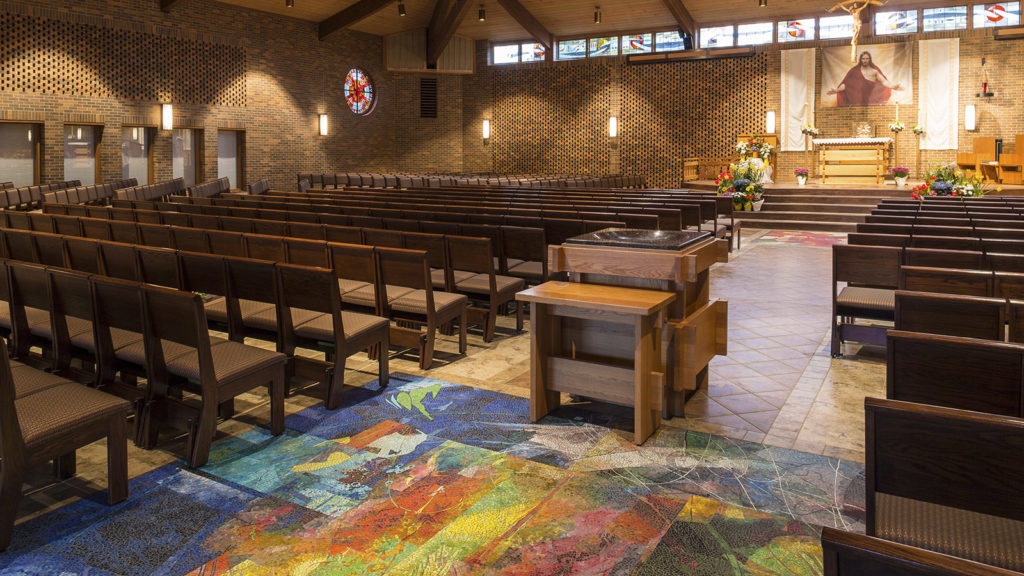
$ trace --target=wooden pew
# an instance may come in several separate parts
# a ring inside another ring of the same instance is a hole
[[[832,317],[832,343],[831,352],[833,357],[842,357],[841,346],[847,339],[883,345],[886,326],[857,324],[853,321],[858,318],[876,321],[892,321],[894,317],[894,290],[898,287],[900,275],[900,264],[903,258],[903,248],[854,246],[837,244],[833,246]],[[846,281],[847,285],[840,293],[836,285]]]
[[[1024,475],[1024,424],[1023,419],[889,400],[867,398],[865,402],[866,418],[866,530],[868,535],[1013,570],[1024,569],[1024,493],[1019,482]]]

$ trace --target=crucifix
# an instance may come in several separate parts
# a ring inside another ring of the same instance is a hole
[[[862,23],[860,13],[870,5],[877,6],[881,6],[885,4],[880,0],[843,0],[829,9],[828,12],[833,12],[837,10],[842,10],[850,14],[853,18],[853,35],[851,41],[851,61],[857,61],[857,44]]]

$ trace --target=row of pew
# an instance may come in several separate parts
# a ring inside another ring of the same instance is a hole
[[[172,180],[158,183],[135,186],[122,189],[116,192],[116,198],[123,200],[136,200],[149,201],[161,199],[174,195],[181,195],[185,190],[184,179],[179,177]]]
[[[298,191],[302,192],[309,188],[337,188],[350,187],[385,188],[407,188],[420,187],[435,188],[457,186],[483,186],[541,188],[553,187],[558,188],[639,188],[647,186],[643,176],[623,176],[587,177],[569,176],[559,177],[519,176],[439,175],[376,173],[298,173],[297,178]]]
[[[822,534],[825,574],[939,574],[1006,575],[1024,572],[1024,497],[1018,487],[1024,468],[1018,456],[1024,445],[1024,253],[1015,234],[1024,222],[1023,204],[1006,199],[979,202],[957,200],[920,202],[883,201],[847,244],[833,246],[833,356],[839,356],[847,339],[884,345],[886,349],[886,399],[865,399],[867,536],[826,529]]]
[[[230,181],[226,176],[218,179],[188,187],[186,190],[186,196],[195,198],[208,198],[217,196],[230,190]]]
[[[44,194],[51,191],[62,190],[67,188],[81,186],[80,180],[58,182],[42,185],[16,187],[12,185],[0,190],[0,208],[11,210],[17,209],[22,210],[35,209],[43,200]]]
[[[80,204],[109,204],[110,200],[116,196],[118,190],[138,186],[135,178],[126,179],[116,180],[102,184],[86,186],[71,187],[64,189],[47,192],[43,195],[43,203]]]

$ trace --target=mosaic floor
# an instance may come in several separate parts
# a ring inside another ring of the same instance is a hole
[[[330,413],[318,405],[289,416],[287,433],[275,438],[259,427],[216,443],[209,466],[190,472],[173,463],[133,479],[131,500],[115,507],[104,506],[101,493],[19,525],[11,550],[0,556],[0,574],[132,575],[407,574],[419,575],[506,574],[820,574],[819,525],[863,530],[863,477],[861,464],[665,426],[641,448],[629,442],[632,421],[582,406],[568,406],[537,424],[530,423],[524,398],[418,377],[397,374],[388,389],[359,388],[347,396],[344,408]]]

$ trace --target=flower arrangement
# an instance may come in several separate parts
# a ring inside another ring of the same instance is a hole
[[[738,203],[753,202],[761,199],[764,190],[761,182],[764,172],[764,161],[759,158],[755,159],[745,158],[738,163],[730,165],[729,169],[721,172],[715,182],[718,187],[718,195],[731,196],[734,202]]]
[[[809,170],[805,168],[796,168],[798,169],[794,169],[794,175],[799,178],[807,178],[809,175]]]
[[[923,183],[912,190],[912,198],[920,200],[928,196],[944,196],[977,197],[983,196],[987,192],[980,175],[968,177],[953,164],[936,164],[926,175]]]
[[[889,126],[890,131],[895,132],[893,133],[898,133],[904,130],[905,126],[903,122],[897,120],[890,123]]]
[[[739,142],[735,147],[735,151],[742,159],[754,153],[758,153],[759,157],[767,160],[771,155],[773,151],[773,147],[769,144],[765,143],[759,135],[753,135],[749,141],[745,142]]]
[[[909,169],[905,167],[894,167],[892,170],[893,177],[898,178],[906,178],[909,174]]]
[[[804,135],[811,136],[817,136],[821,132],[813,124],[807,123],[801,126],[801,131]]]
[[[925,132],[924,127],[918,124],[912,127],[912,131],[913,131],[915,135],[920,135],[924,133]]]

